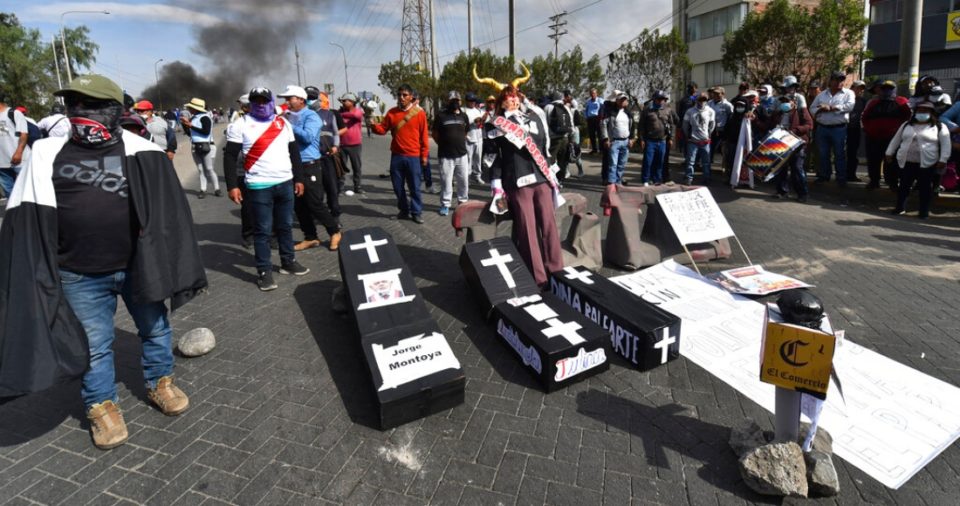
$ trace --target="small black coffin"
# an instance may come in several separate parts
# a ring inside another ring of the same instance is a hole
[[[539,290],[533,278],[512,241],[506,237],[498,237],[491,240],[464,244],[460,256],[461,268],[468,283],[480,302],[485,315],[489,315],[494,306],[509,299],[538,294]]]
[[[496,332],[505,344],[514,351],[527,369],[538,378],[546,391],[550,392],[609,369],[609,335],[606,330],[595,324],[551,294],[543,294],[503,302],[495,305]]]
[[[681,320],[672,314],[637,296],[603,276],[581,267],[567,267],[563,270],[552,273],[550,283],[552,293],[583,315],[608,331],[612,351],[620,355],[641,370],[649,370],[679,357]]]

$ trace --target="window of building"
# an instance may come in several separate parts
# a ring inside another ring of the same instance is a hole
[[[878,0],[872,4],[871,17],[871,22],[875,24],[888,23],[898,21],[902,19],[903,13],[904,0]],[[960,10],[960,0],[924,0],[923,11],[923,16],[929,16],[947,13],[953,10]]]
[[[736,75],[724,69],[721,60],[704,64],[705,68],[705,86],[710,87],[720,85],[729,85],[737,83]]]
[[[743,21],[746,4],[736,4],[700,15],[688,18],[687,25],[687,42],[700,40],[723,35],[728,32],[734,31],[740,27]]]

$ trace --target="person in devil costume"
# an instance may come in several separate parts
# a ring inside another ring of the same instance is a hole
[[[16,396],[39,391],[82,376],[81,393],[95,446],[106,450],[124,443],[128,435],[118,403],[112,346],[115,337],[114,322],[118,296],[122,297],[142,343],[142,364],[148,399],[167,416],[182,414],[190,404],[186,395],[173,384],[172,333],[166,303],[175,311],[207,286],[190,210],[169,158],[157,145],[122,128],[123,92],[115,83],[100,75],[81,75],[55,94],[63,96],[72,131],[70,137],[52,137],[35,142],[32,156],[16,181],[0,231],[0,397]]]

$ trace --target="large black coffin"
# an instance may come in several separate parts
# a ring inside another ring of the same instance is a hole
[[[431,321],[398,328],[361,341],[369,372],[378,401],[380,427],[384,430],[454,407],[464,402],[465,377],[463,370],[436,324]]]
[[[339,249],[339,257],[341,276],[362,338],[374,337],[380,333],[400,326],[433,321],[412,276],[390,235],[378,226],[345,231]]]
[[[609,369],[609,335],[607,331],[594,323],[551,294],[544,294],[500,303],[495,306],[496,328],[498,334],[505,344],[516,352],[527,369],[537,377],[547,393]],[[558,332],[564,328],[576,331],[565,336]]]
[[[642,370],[651,369],[679,357],[681,319],[646,301],[604,277],[581,267],[567,267],[563,270],[551,274],[550,284],[552,293],[576,310],[608,331],[612,350]]]
[[[480,300],[484,314],[488,315],[494,306],[509,299],[537,294],[539,290],[525,263],[520,256],[512,240],[506,237],[497,237],[490,240],[464,244],[460,256],[460,266],[471,289]]]

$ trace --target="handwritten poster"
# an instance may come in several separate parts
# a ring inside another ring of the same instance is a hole
[[[672,192],[658,194],[656,198],[679,240],[683,244],[703,243],[730,237],[735,235],[708,188],[703,187],[698,189],[684,192]]]

